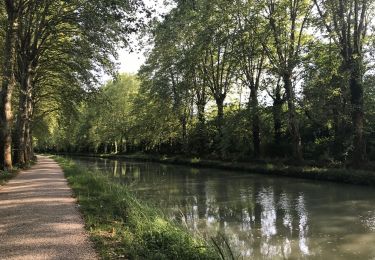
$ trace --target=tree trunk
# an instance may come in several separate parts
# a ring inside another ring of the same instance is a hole
[[[274,131],[274,143],[277,145],[279,145],[281,141],[282,135],[282,110],[283,100],[281,96],[280,89],[280,87],[277,87],[276,91],[276,95],[274,99],[273,106],[273,111]]]
[[[216,103],[218,111],[217,112],[217,125],[219,137],[221,138],[223,133],[222,132],[224,117],[224,99],[226,98],[221,97],[219,98],[215,98]]]
[[[34,111],[33,100],[33,92],[31,82],[30,80],[29,89],[27,93],[27,112],[26,131],[26,148],[25,153],[26,153],[25,157],[27,162],[34,158],[33,142],[32,135],[32,120]],[[30,76],[31,80],[32,76]]]
[[[182,137],[182,150],[184,153],[187,152],[187,119],[185,115],[182,115],[180,118],[181,125]]]
[[[26,129],[26,138],[25,136],[26,141],[25,156],[26,162],[30,162],[34,157],[33,145],[32,134],[32,130],[29,121],[28,121]]]
[[[203,103],[197,103],[198,121],[198,139],[199,145],[198,150],[197,148],[199,154],[202,155],[206,152],[206,146],[207,142],[206,137],[206,131],[205,112],[205,102],[201,102]]]
[[[289,130],[292,140],[292,142],[293,158],[298,161],[302,161],[303,160],[302,151],[301,139],[300,135],[298,122],[295,109],[294,98],[294,92],[291,79],[291,74],[287,73],[283,75],[284,86],[287,100],[288,108]]]
[[[252,127],[253,140],[254,154],[254,158],[258,158],[260,155],[260,124],[259,111],[258,92],[256,87],[254,86],[255,87],[251,87],[250,100]]]
[[[202,126],[206,125],[205,124],[205,106],[204,102],[203,104],[201,103],[197,103],[198,120],[199,124]]]
[[[27,97],[25,92],[22,88],[20,92],[19,103],[19,108],[16,125],[16,133],[14,143],[15,150],[14,157],[14,162],[20,165],[24,165],[26,162],[25,154],[26,148],[26,135],[27,113]]]
[[[220,98],[215,98],[216,103],[218,111],[217,112],[217,127],[216,146],[216,150],[219,151],[221,158],[224,158],[225,156],[225,151],[222,147],[223,135],[224,135],[223,131],[224,123],[224,101],[225,97],[221,96]]]
[[[12,109],[11,104],[12,94],[15,84],[15,77],[14,73],[15,59],[16,31],[16,15],[14,10],[7,9],[8,16],[5,40],[4,51],[3,55],[4,61],[2,71],[3,71],[2,78],[2,86],[0,96],[0,121],[1,135],[2,145],[0,148],[0,153],[2,154],[3,164],[3,168],[8,170],[12,168],[12,150],[11,152],[12,140],[11,132],[12,126]]]
[[[27,65],[21,65],[25,63],[21,61],[19,66],[20,74],[19,80],[20,86],[19,109],[17,119],[16,128],[15,151],[14,156],[15,154],[14,162],[24,166],[32,156],[27,148],[29,142],[27,136],[30,131],[30,125],[29,121],[31,120],[33,107],[32,106],[32,81],[33,75],[32,71],[31,64]]]
[[[350,71],[350,87],[351,97],[352,111],[353,133],[354,150],[353,159],[353,165],[358,166],[362,163],[366,161],[366,144],[364,136],[364,111],[363,88],[362,77],[361,73],[362,61],[360,58],[351,62]]]

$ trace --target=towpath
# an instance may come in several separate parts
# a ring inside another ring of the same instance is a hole
[[[62,170],[57,163],[48,157],[38,156],[38,162],[30,169],[22,172],[4,186],[0,187],[0,259],[22,259],[26,260],[45,259],[98,259],[86,232],[84,228],[84,223],[80,214],[77,208],[76,200],[72,197],[72,191],[69,187],[65,178]]]

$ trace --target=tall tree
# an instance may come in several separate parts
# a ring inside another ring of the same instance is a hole
[[[96,78],[98,70],[103,69],[107,72],[113,71],[115,66],[111,58],[117,55],[116,48],[127,44],[128,34],[138,29],[140,25],[139,21],[134,12],[138,7],[142,7],[141,1],[59,1],[45,0],[41,1],[19,1],[18,6],[10,5],[14,2],[10,0],[7,8],[8,18],[17,17],[17,20],[10,24],[16,26],[16,28],[9,27],[9,32],[13,32],[15,39],[5,45],[5,52],[14,56],[11,60],[4,56],[4,60],[12,61],[14,64],[7,64],[5,68],[12,69],[13,76],[3,77],[3,83],[2,94],[4,113],[2,127],[5,143],[4,148],[6,152],[6,167],[12,163],[11,154],[10,124],[12,115],[10,107],[10,99],[15,80],[14,74],[17,70],[17,77],[20,87],[19,114],[17,119],[16,158],[18,163],[23,164],[30,159],[32,151],[31,124],[35,104],[34,99],[37,95],[36,91],[44,87],[39,84],[44,84],[57,75],[72,79],[82,87],[88,89],[96,84]],[[65,65],[54,67],[49,65],[56,62]],[[59,84],[65,85],[64,81],[60,79]],[[14,61],[17,56],[17,69]],[[14,13],[18,15],[9,15]],[[6,48],[10,48],[10,52]]]
[[[364,57],[364,46],[368,31],[371,13],[370,12],[373,1],[365,0],[314,0],[317,9],[322,21],[322,25],[330,37],[337,45],[340,49],[343,62],[342,65],[342,71],[346,74],[350,91],[351,99],[353,138],[353,144],[354,148],[353,155],[353,165],[359,165],[366,161],[366,143],[364,133],[364,95],[363,78],[365,70]]]
[[[223,135],[224,113],[224,102],[234,82],[236,69],[238,63],[234,56],[237,37],[236,33],[237,29],[234,18],[234,13],[231,9],[233,4],[226,1],[219,1],[212,3],[204,3],[201,8],[201,15],[199,21],[203,26],[201,30],[197,36],[198,40],[197,44],[200,46],[203,59],[202,68],[206,78],[209,89],[217,107],[217,117],[218,141],[220,141]]]
[[[274,65],[277,72],[283,80],[286,97],[286,101],[288,105],[288,128],[292,140],[293,154],[294,159],[301,161],[303,159],[302,148],[298,117],[296,111],[296,96],[294,83],[293,81],[296,77],[296,69],[301,60],[301,53],[304,42],[304,35],[311,10],[311,6],[310,1],[302,0],[266,0],[266,10],[268,22],[268,27],[272,36],[270,38],[271,40],[264,43],[270,62]],[[268,47],[269,43],[273,47]]]
[[[16,84],[15,75],[15,63],[16,49],[17,33],[19,18],[21,17],[25,2],[21,0],[17,1],[11,0],[4,0],[4,3],[7,17],[6,22],[5,37],[3,49],[2,79],[0,94],[0,131],[1,135],[0,146],[0,165],[5,169],[12,169],[12,122],[13,118],[12,109],[12,95]]]
[[[239,77],[245,85],[247,85],[250,91],[249,108],[251,117],[253,146],[254,152],[254,157],[256,158],[260,156],[260,122],[258,93],[261,81],[261,77],[266,63],[266,53],[262,45],[262,38],[266,37],[263,31],[264,24],[261,18],[259,6],[256,6],[253,2],[241,3],[237,3],[238,8],[238,14],[237,21],[239,29],[238,52],[237,54],[239,62]]]

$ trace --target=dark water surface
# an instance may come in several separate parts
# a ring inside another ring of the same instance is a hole
[[[112,176],[118,181],[131,187],[142,199],[150,201],[164,209],[174,218],[180,220],[193,230],[207,236],[216,236],[219,231],[226,235],[237,253],[244,259],[375,259],[375,188],[288,178],[281,178],[212,169],[196,169],[184,166],[166,165],[156,163],[87,158],[74,158],[76,162],[91,169],[95,169]]]

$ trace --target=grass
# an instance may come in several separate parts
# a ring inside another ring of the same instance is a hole
[[[0,186],[1,186],[7,183],[7,182],[18,174],[18,170],[14,170],[10,171],[0,171]]]
[[[20,166],[14,166],[12,170],[8,171],[0,171],[0,186],[1,186],[5,185],[8,181],[15,177],[21,170],[25,170],[28,169],[36,163],[36,159],[33,159],[33,160],[24,165]]]
[[[214,247],[200,237],[195,237],[181,226],[168,220],[159,210],[146,205],[134,197],[126,186],[111,181],[109,177],[99,173],[91,171],[79,166],[69,159],[56,156],[54,158],[62,167],[66,177],[76,196],[88,230],[98,252],[103,259],[164,259],[220,259],[220,255]]]

